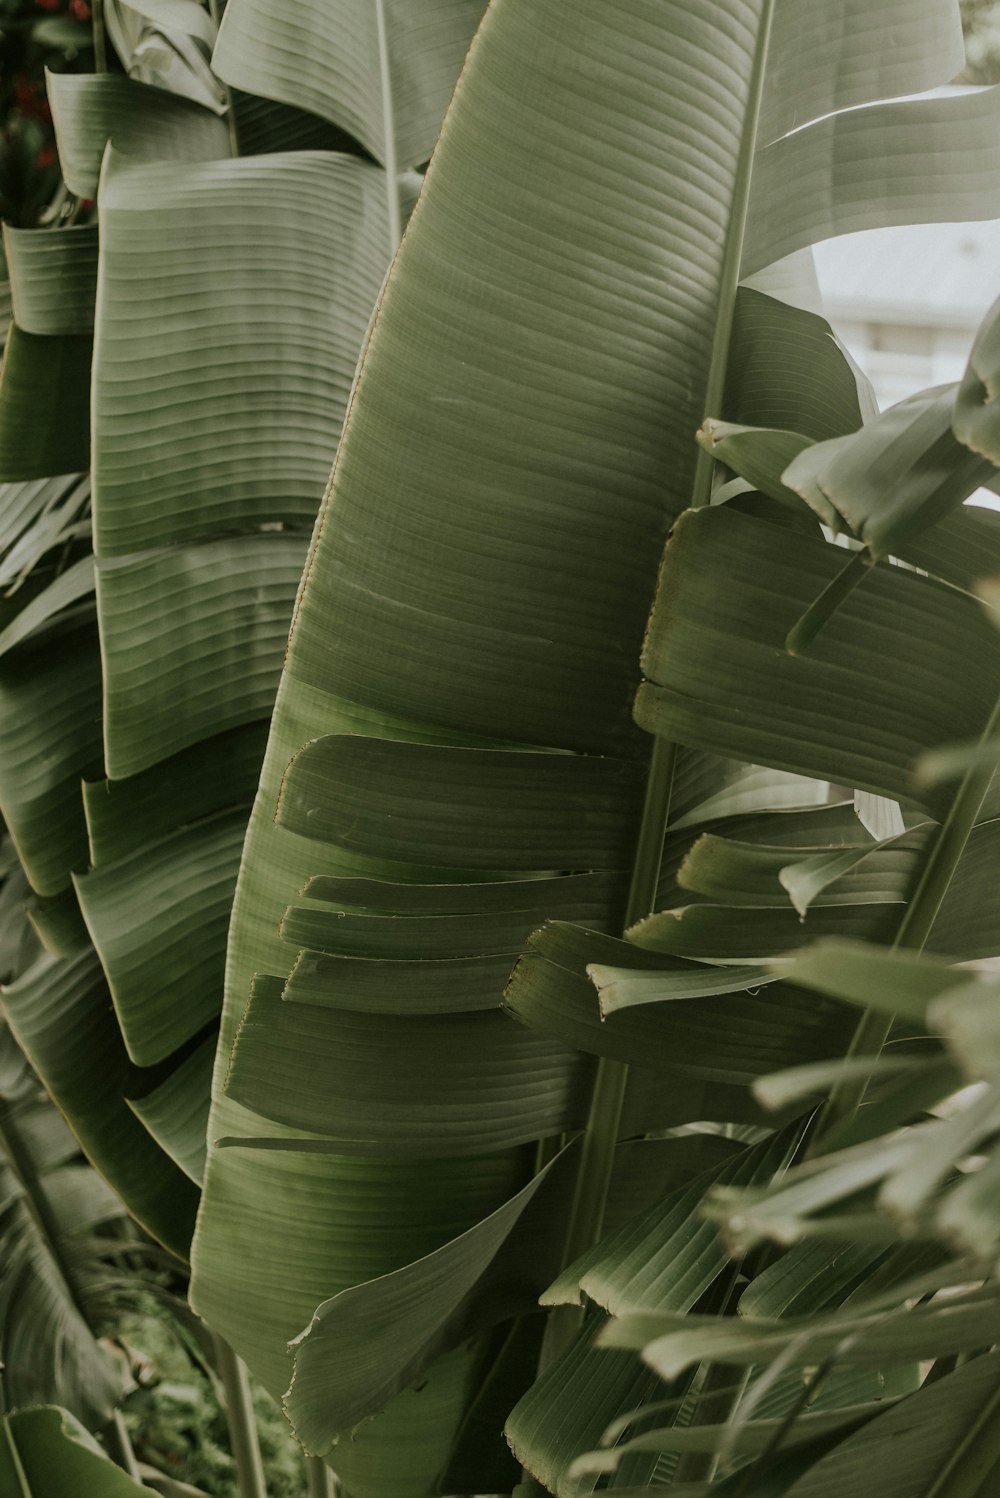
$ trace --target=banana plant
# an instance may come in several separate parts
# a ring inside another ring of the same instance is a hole
[[[299,594],[234,909],[208,1168],[193,1257],[193,1303],[279,1395],[300,1437],[355,1493],[498,1490],[517,1479],[499,1436],[505,1416],[516,1458],[554,1492],[588,1491],[569,1464],[618,1415],[667,1396],[662,1378],[627,1350],[615,1358],[591,1345],[602,1312],[731,1310],[726,1251],[698,1214],[708,1184],[758,1188],[802,1153],[804,1122],[772,1135],[750,1086],[775,1065],[813,1064],[851,1049],[851,1009],[769,980],[762,965],[815,931],[890,941],[950,816],[944,798],[913,793],[911,762],[942,739],[984,728],[996,696],[998,648],[974,601],[917,573],[877,566],[812,654],[783,661],[784,638],[844,561],[790,485],[781,502],[749,495],[713,506],[714,460],[692,440],[705,416],[814,438],[846,436],[861,420],[857,388],[844,411],[845,361],[813,319],[739,283],[825,236],[879,224],[996,213],[995,94],[898,99],[957,72],[957,16],[952,5],[840,6],[645,4],[623,9],[494,0],[474,40],[399,254],[377,304]],[[877,844],[848,806],[816,804],[815,778],[905,803],[897,837]],[[737,1161],[691,1155],[687,1129],[703,1121],[752,1132]],[[870,1418],[871,1386],[846,1385],[815,1439],[828,1441]],[[553,1318],[539,1361],[531,1314],[539,1293],[570,1305]],[[634,721],[643,634],[669,529],[671,538]],[[968,914],[959,956],[992,942],[981,900]],[[638,1455],[614,1474],[625,1487],[656,1478],[660,1454]],[[978,544],[977,522],[934,512],[959,551]],[[720,1395],[709,1373],[676,1396],[703,1414]],[[591,976],[599,970],[625,1014],[603,1020]],[[679,1483],[705,1477],[704,1449],[675,1464]],[[912,1388],[916,1354],[887,1368],[903,1394]],[[733,760],[776,770],[757,793]],[[502,980],[543,915],[505,994]],[[609,1260],[588,1273],[603,1229]],[[678,1002],[647,1008],[659,984]]]
[[[973,600],[953,601],[996,538],[988,523],[954,513],[892,545],[936,584],[879,563],[774,689],[765,667],[843,561],[781,467],[717,490],[715,457],[692,440],[704,418],[793,436],[791,457],[854,432],[871,405],[821,318],[774,299],[788,279],[768,268],[819,238],[868,226],[999,213],[994,93],[886,100],[944,83],[962,64],[957,10],[944,0],[816,3],[645,0],[634,8],[494,0],[473,43],[400,252],[368,318],[482,6],[458,0],[323,6],[231,0],[213,55],[229,109],[202,66],[213,31],[201,6],[149,0],[111,7],[124,72],[57,82],[52,97],[66,182],[81,202],[100,197],[100,256],[92,222],[14,244],[15,325],[0,404],[32,437],[3,471],[26,486],[92,463],[98,653],[86,555],[29,602],[13,642],[0,797],[37,891],[51,952],[7,1004],[19,1035],[88,1147],[142,1220],[183,1254],[203,1167],[205,1102],[230,900],[235,895],[205,1194],[194,1246],[194,1304],[284,1402],[306,1449],[327,1456],[353,1494],[501,1491],[517,1479],[500,1427],[535,1478],[560,1493],[610,1480],[570,1468],[616,1418],[666,1398],[700,1431],[700,1450],[628,1452],[611,1485],[703,1481],[725,1396],[712,1369],[671,1387],[629,1347],[612,1354],[591,1345],[603,1313],[732,1310],[725,1245],[699,1212],[709,1189],[756,1192],[807,1149],[802,1121],[771,1119],[752,1086],[779,1066],[817,1065],[850,1049],[857,1016],[841,994],[813,998],[766,967],[811,934],[890,941],[949,821],[948,798],[910,784],[912,758],[984,725],[995,689],[996,643]],[[868,1426],[873,1378],[908,1396],[911,1354],[863,1378],[832,1379],[808,1450]],[[826,781],[903,803],[892,838],[876,839]],[[982,906],[956,900],[949,956],[990,953]],[[294,625],[238,885],[236,867],[297,582]],[[667,533],[689,505],[671,541],[635,725],[640,648]],[[28,724],[62,746],[32,783],[20,749]],[[299,583],[306,536],[346,412],[345,433]],[[557,1308],[540,1347],[539,1294]],[[888,612],[907,630],[869,628]]]

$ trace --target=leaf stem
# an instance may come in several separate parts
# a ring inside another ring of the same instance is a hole
[[[93,46],[95,57],[95,73],[100,74],[105,74],[109,71],[104,13],[104,0],[92,0],[91,10]]]
[[[322,1458],[314,1456],[306,1456],[307,1498],[331,1498],[333,1490],[331,1482],[332,1473]]]
[[[839,607],[864,578],[871,564],[866,551],[854,551],[849,560],[813,602],[788,633],[784,644],[788,653],[794,655],[803,654],[816,638]]]
[[[925,864],[916,889],[905,910],[891,950],[922,951],[930,935],[989,788],[995,768],[992,764],[969,769],[963,778]],[[833,1130],[856,1117],[871,1079],[871,1072],[859,1077],[849,1078],[834,1087],[820,1112],[805,1158],[812,1158]],[[893,1022],[892,1017],[867,1009],[860,1020],[847,1053],[848,1059],[867,1056],[876,1061],[887,1039]],[[981,737],[982,742],[995,734],[1000,723],[1000,699]]]
[[[106,1448],[113,1461],[136,1482],[142,1484],[142,1477],[127,1428],[120,1410],[116,1408],[111,1419],[102,1431]]]
[[[226,102],[226,118],[231,157],[238,158],[241,153],[232,89],[220,79],[222,85]],[[219,0],[209,0],[209,12],[216,28],[216,34],[221,26],[221,18]]]
[[[22,1498],[33,1498],[33,1492],[23,1465],[9,1418],[6,1414],[3,1418],[3,1426],[6,1443]]]
[[[562,1263],[568,1265],[601,1237],[628,1078],[628,1063],[601,1057],[598,1063],[564,1244]],[[626,928],[651,911],[655,901],[677,754],[676,746],[660,737],[654,740],[647,779],[644,805],[624,921]],[[554,1308],[548,1319],[540,1364],[542,1370],[564,1350],[579,1329],[585,1313],[583,1306],[564,1305]]]
[[[703,421],[721,417],[729,362],[729,355],[748,215],[751,184],[768,49],[776,0],[763,0],[753,66],[749,82],[747,108],[736,167],[729,225],[720,273],[719,295],[705,391]],[[690,507],[700,508],[710,504],[715,461],[707,450],[698,446]]]
[[[226,1395],[226,1412],[233,1458],[236,1466],[240,1498],[267,1498],[262,1462],[246,1367],[232,1349],[218,1334],[212,1333],[218,1371]]]
[[[394,255],[401,239],[402,231],[396,138],[390,61],[385,6],[385,0],[375,0],[375,10],[378,44],[384,138],[384,165],[387,181],[387,197],[390,253]]]

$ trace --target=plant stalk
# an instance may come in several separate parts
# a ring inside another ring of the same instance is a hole
[[[333,1498],[334,1487],[331,1481],[332,1473],[322,1458],[313,1456],[306,1456],[307,1498]]]
[[[904,913],[891,950],[922,951],[930,935],[993,778],[995,768],[992,764],[968,770],[963,778],[920,877],[918,886]],[[836,1128],[854,1118],[862,1104],[872,1075],[845,1080],[833,1088],[820,1113],[804,1158],[809,1159],[819,1153],[824,1139]],[[860,1020],[847,1053],[848,1059],[864,1057],[878,1058],[892,1028],[892,1017],[867,1009]],[[1000,723],[1000,699],[981,737],[981,743],[995,734]]]
[[[231,157],[238,158],[241,154],[235,114],[232,89],[223,83],[224,96],[226,101],[226,118]],[[219,0],[209,0],[209,11],[217,32],[221,24],[221,20]]]
[[[384,137],[384,164],[387,181],[387,198],[390,252],[394,256],[402,236],[402,227],[391,73],[385,5],[385,0],[375,0],[375,12],[378,42]]]
[[[802,655],[813,642],[829,620],[849,595],[864,580],[871,563],[866,551],[856,551],[798,620],[786,636],[785,649],[791,655]]]
[[[5,1415],[3,1419],[3,1426],[6,1443],[12,1465],[22,1498],[33,1498],[33,1492],[23,1465],[20,1455],[8,1417]]]
[[[104,74],[109,71],[108,62],[106,34],[104,15],[104,0],[92,0],[91,8],[92,36],[95,59],[95,73]]]
[[[137,1483],[142,1484],[142,1477],[127,1428],[120,1410],[116,1409],[102,1433],[107,1450],[113,1461]]]
[[[237,1479],[240,1498],[267,1498],[263,1468],[246,1367],[222,1338],[212,1333],[218,1371],[226,1395],[226,1410],[232,1453],[237,1472]]]

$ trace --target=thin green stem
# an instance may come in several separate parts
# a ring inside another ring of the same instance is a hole
[[[332,1498],[333,1492],[332,1473],[321,1457],[306,1456],[307,1498]]]
[[[104,74],[109,71],[104,13],[104,0],[92,0],[91,12],[93,45],[95,57],[95,73]]]
[[[263,1468],[246,1367],[225,1341],[216,1334],[212,1334],[218,1372],[225,1392],[227,1421],[233,1458],[237,1471],[237,1479],[240,1498],[267,1498]]]
[[[563,1264],[569,1264],[600,1238],[602,1230],[628,1078],[628,1064],[602,1057],[598,1063],[563,1249]],[[644,804],[624,922],[626,928],[651,911],[655,900],[676,760],[676,746],[663,739],[655,739],[651,757]],[[584,1319],[583,1306],[560,1306],[551,1311],[540,1361],[543,1369],[566,1348]]]
[[[720,417],[722,412],[733,324],[743,253],[766,62],[776,0],[764,0],[748,94],[748,104],[737,163],[729,226],[720,274],[720,289],[704,399],[704,420]],[[691,507],[700,508],[710,504],[715,463],[710,453],[699,447],[692,490]]]
[[[33,1498],[33,1492],[23,1465],[9,1418],[4,1415],[3,1424],[7,1447],[22,1498]]]
[[[860,584],[872,564],[866,551],[854,551],[848,561],[798,620],[786,637],[785,647],[789,654],[799,655],[805,652],[851,592]]]
[[[962,856],[993,777],[994,766],[971,768],[964,776],[926,862],[917,887],[904,914],[891,949],[921,952],[929,937]],[[853,1119],[862,1103],[871,1078],[871,1072],[834,1087],[819,1115],[805,1158],[813,1157],[833,1130]],[[869,1057],[876,1061],[889,1035],[893,1018],[867,1009],[860,1020],[847,1054],[848,1058]],[[982,735],[981,742],[995,734],[1000,723],[1000,699]]]
[[[227,85],[222,84],[226,105],[226,118],[231,155],[234,159],[241,155],[232,91]],[[209,12],[215,24],[217,33],[221,23],[221,19],[219,0],[209,0]]]
[[[142,1484],[142,1478],[137,1459],[121,1411],[116,1409],[102,1432],[106,1449],[114,1462],[136,1482]]]
[[[390,253],[394,255],[402,235],[402,228],[394,111],[387,25],[384,0],[374,0],[378,43],[384,137],[384,165],[387,181],[387,195]]]

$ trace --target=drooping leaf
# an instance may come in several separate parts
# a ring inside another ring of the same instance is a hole
[[[743,259],[744,275],[800,248],[837,235],[892,225],[993,218],[1000,207],[1000,176],[995,149],[996,122],[1000,114],[1000,94],[993,88],[882,103],[825,116],[763,147],[754,165],[754,189]],[[809,191],[789,195],[788,184],[809,183]]]
[[[877,411],[868,379],[850,362],[828,323],[817,314],[794,307],[748,286],[741,286],[736,294],[730,359],[721,414],[726,421],[745,426],[789,430],[818,442],[854,432]],[[786,19],[811,14],[815,42],[816,8],[783,5],[780,10]],[[822,19],[831,15],[828,7],[822,7]],[[810,68],[811,79],[815,81],[815,69]]]
[[[265,718],[272,703],[305,543],[296,536],[231,537],[195,546],[175,547],[97,563],[97,595],[104,657],[105,763],[110,777],[122,780],[193,747],[201,740]]]
[[[645,653],[648,682],[639,690],[637,718],[649,729],[707,749],[863,787],[892,798],[912,794],[910,767],[923,749],[954,735],[960,722],[970,737],[982,728],[996,693],[997,654],[990,630],[972,601],[928,579],[897,568],[876,568],[839,608],[806,656],[784,655],[784,639],[791,627],[841,566],[842,550],[727,511],[723,508],[688,514],[679,522],[667,552],[660,593],[665,602],[654,614]],[[802,713],[807,701],[813,717],[806,732]],[[933,792],[924,793],[930,805],[940,805]],[[841,685],[849,673],[849,696]]]
[[[155,1144],[122,1100],[129,1088],[139,1089],[144,1076],[128,1062],[97,955],[90,949],[75,958],[61,960],[47,954],[3,993],[4,1009],[16,1037],[48,1091],[72,1127],[90,1161],[122,1197],[143,1226],[181,1258],[186,1257],[198,1196],[193,1186]]]
[[[282,521],[306,527],[311,521],[333,457],[358,351],[387,262],[383,173],[355,159],[316,152],[288,153],[187,166],[138,164],[112,151],[102,183],[101,335],[95,369],[95,548],[102,558]],[[155,301],[134,297],[136,275],[155,291]],[[164,256],[163,245],[183,240],[184,254]],[[199,307],[198,338],[190,335],[193,306]],[[308,232],[304,230],[303,203],[309,205]]]
[[[181,824],[195,824],[212,814],[252,803],[266,734],[264,725],[255,724],[204,740],[178,755],[159,762],[147,772],[120,781],[102,780],[83,783],[83,796],[91,864],[98,869],[132,855],[176,831]]]
[[[809,1054],[816,1059],[838,1049],[845,1030],[845,1017],[835,1004],[826,1008],[792,989],[764,986],[757,992],[738,991],[727,996],[701,996],[660,1005],[622,1008],[602,1021],[588,968],[593,965],[633,965],[638,969],[665,966],[667,981],[692,971],[690,965],[673,964],[628,943],[555,922],[536,933],[513,974],[504,997],[505,1007],[526,1025],[571,1047],[658,1069],[674,1079],[686,1075],[744,1087],[779,1053],[799,1060]]]
[[[37,335],[87,335],[92,332],[97,278],[98,234],[97,224],[86,224],[55,231],[17,229],[4,226],[4,246],[10,274],[15,322],[24,332]]]
[[[141,1121],[147,1131],[183,1172],[199,1185],[203,1179],[207,1145],[206,1134],[207,1112],[206,1100],[209,1094],[217,1037],[213,1028],[204,1041],[174,1068],[168,1077],[151,1088],[133,1089],[125,1098],[130,1109]]]
[[[75,886],[85,920],[107,977],[126,1048],[135,1064],[146,1068],[164,1060],[217,1017],[223,978],[224,943],[245,829],[244,811],[218,815],[161,843],[144,846],[140,853],[76,878]]]
[[[35,1081],[5,1026],[0,1032],[0,1231],[4,1249],[0,1272],[0,1352],[5,1402],[14,1407],[59,1400],[91,1429],[106,1422],[123,1393],[124,1369],[98,1342],[93,1319],[100,1288],[100,1265],[82,1247],[82,1241],[100,1221],[119,1216],[121,1206],[91,1169],[79,1162],[74,1141]]]
[[[267,5],[261,0],[230,0],[214,56],[214,68],[223,79],[243,90],[312,111],[354,135],[372,155],[387,165],[393,157],[400,168],[417,166],[430,156],[455,80],[484,9],[483,0],[386,0],[358,9],[338,0],[334,5],[280,3]],[[385,74],[380,66],[379,24],[384,25],[386,45]]]
[[[5,481],[28,480],[75,472],[88,467],[90,448],[88,397],[93,338],[88,334],[69,334],[50,337],[31,333],[12,324],[8,334],[0,370],[0,479]]]
[[[216,113],[166,90],[151,87],[116,74],[47,74],[47,87],[63,175],[69,188],[80,197],[95,198],[102,161],[109,139],[125,154],[145,160],[211,161],[229,156],[229,141],[226,125]]]
[[[627,834],[639,809],[642,785],[639,767],[626,761],[590,756],[561,756],[506,750],[464,749],[344,735],[322,738],[304,748],[290,764],[282,781],[276,817],[290,831],[382,859],[449,868],[512,869],[609,869],[625,867],[628,856]]]
[[[55,895],[69,886],[71,870],[86,867],[86,832],[79,795],[80,777],[100,773],[100,663],[94,630],[78,629],[65,639],[26,645],[0,662],[0,807],[32,886],[43,895]],[[40,738],[45,741],[45,753],[34,752]]]
[[[798,494],[784,484],[781,477],[803,450],[810,447],[809,439],[796,432],[743,426],[733,423],[709,420],[699,432],[698,440],[716,461],[726,464],[758,490],[781,502],[797,506]]]
[[[828,520],[831,513],[842,518],[875,559],[896,553],[898,547],[957,508],[996,472],[993,464],[963,447],[951,430],[957,387],[945,386],[909,398],[888,409],[855,435],[805,449],[785,470],[782,481],[812,505],[818,500],[819,518]]]
[[[442,1328],[454,1317],[520,1222],[553,1166],[548,1166],[494,1213],[431,1255],[386,1277],[382,1284],[360,1286],[318,1306],[309,1325],[292,1345],[296,1365],[285,1405],[308,1451],[326,1455],[336,1436],[384,1406],[428,1360],[428,1352],[442,1337]],[[349,1344],[354,1356],[343,1356]]]
[[[140,1498],[149,1491],[113,1464],[97,1443],[70,1413],[59,1408],[43,1406],[15,1411],[4,1416],[0,1436],[0,1482],[5,1493],[17,1498],[78,1498],[85,1491],[90,1498]]]
[[[773,22],[768,92],[762,103],[759,138],[767,143],[824,114],[948,83],[965,64],[958,17],[953,7],[928,4],[926,0],[889,0],[875,12],[861,0],[832,8],[821,0],[802,0],[798,3],[777,5]],[[890,27],[894,46],[882,45]]]

